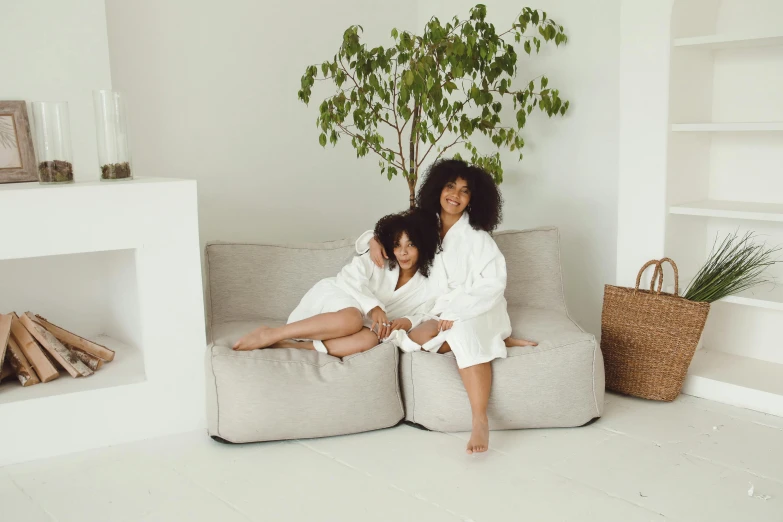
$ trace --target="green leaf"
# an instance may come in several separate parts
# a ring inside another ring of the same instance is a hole
[[[327,138],[325,134],[323,133],[321,133],[319,137],[319,142],[322,147],[326,147],[325,146],[327,142]]]
[[[414,74],[411,70],[407,70],[404,74],[403,77],[405,84],[410,87],[413,84],[414,80]]]
[[[391,31],[391,36],[396,39],[398,36],[398,30],[395,28],[394,27]]]
[[[529,55],[531,54],[531,48],[530,41],[528,40],[526,40],[524,44],[524,48],[525,52]]]
[[[539,22],[539,15],[537,11],[533,11],[531,18],[532,21],[534,25],[537,25]]]
[[[526,115],[524,109],[520,109],[516,114],[516,118],[517,124],[520,129],[524,127],[526,122]]]
[[[453,82],[451,81],[449,81],[444,84],[444,88],[450,93],[454,91],[457,87],[457,85]]]
[[[544,89],[545,89],[548,83],[548,78],[547,80],[546,76],[542,76],[541,81],[541,88]]]

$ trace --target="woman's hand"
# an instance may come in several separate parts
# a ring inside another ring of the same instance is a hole
[[[453,321],[443,320],[439,320],[438,323],[438,327],[439,331],[446,331],[452,328],[452,327],[454,323]]]
[[[390,332],[401,329],[407,332],[409,330],[412,328],[412,323],[409,319],[405,318],[399,318],[401,319],[396,319],[391,322]]]
[[[370,241],[370,257],[374,264],[378,266],[379,268],[383,268],[385,263],[384,260],[388,260],[388,256],[385,250],[377,238],[373,237]]]
[[[369,315],[372,320],[371,331],[375,332],[381,340],[387,338],[390,332],[391,324],[385,312],[379,307],[377,306],[370,311]]]

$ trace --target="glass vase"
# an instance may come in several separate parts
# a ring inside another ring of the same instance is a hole
[[[124,94],[116,91],[106,90],[100,90],[93,93],[96,127],[99,166],[101,174],[99,178],[103,181],[125,180],[132,179],[132,167],[128,131],[127,113]]]
[[[64,102],[33,102],[32,105],[35,146],[38,165],[39,182],[43,184],[70,183],[74,180],[68,104]]]

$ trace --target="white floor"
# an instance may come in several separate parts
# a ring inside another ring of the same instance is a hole
[[[490,453],[468,457],[463,451],[467,435],[431,433],[404,426],[370,433],[317,440],[230,446],[213,442],[203,433],[187,434],[8,467],[0,469],[0,520],[11,522],[207,521],[214,522],[255,521],[507,521],[511,520],[556,521],[783,521],[783,419],[684,396],[669,405],[609,395],[605,417],[591,426],[573,429],[493,432]]]

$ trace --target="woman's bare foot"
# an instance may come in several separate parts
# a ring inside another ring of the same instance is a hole
[[[506,347],[521,346],[537,346],[538,343],[522,339],[517,339],[512,337],[508,337],[505,341]]]
[[[486,418],[482,419],[473,419],[473,427],[470,439],[467,445],[466,452],[470,454],[486,452],[488,450],[489,434],[488,420]]]
[[[266,326],[262,326],[243,337],[233,345],[233,349],[239,351],[246,351],[268,347],[278,341],[272,334],[274,329]]]

